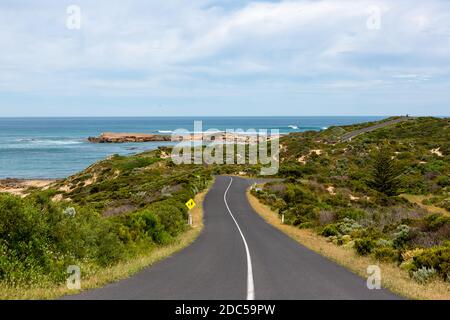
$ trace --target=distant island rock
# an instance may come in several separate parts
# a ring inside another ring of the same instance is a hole
[[[106,132],[97,137],[89,137],[87,141],[94,143],[117,143],[138,142],[143,142],[166,141],[171,141],[171,137],[168,135],[151,134],[135,133],[120,133]]]
[[[254,143],[258,141],[260,142],[266,140],[278,139],[281,135],[280,134],[268,135],[262,135],[237,133],[215,132],[207,132],[199,134],[183,134],[171,136],[169,135],[154,134],[134,133],[118,133],[106,132],[97,137],[89,137],[88,140],[93,143],[116,143],[139,142],[166,141],[208,141],[206,142],[234,141],[238,143]]]

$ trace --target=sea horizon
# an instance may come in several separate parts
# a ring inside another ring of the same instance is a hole
[[[404,116],[402,114],[384,115],[375,115],[371,114],[367,115],[330,115],[278,115],[270,116],[272,115],[256,116],[241,116],[237,115],[207,116],[202,115],[186,116],[183,115],[179,116],[162,116],[158,115],[152,116],[145,116],[135,115],[131,116],[125,115],[102,116],[104,115],[93,116],[85,115],[87,116],[80,115],[82,116],[0,116],[0,119],[69,119],[104,118],[106,119],[111,118],[178,118],[284,118],[288,117],[303,118],[325,118],[329,117],[342,118],[346,118],[350,117],[354,118],[358,117],[365,118],[369,117],[384,118],[400,116]],[[413,114],[409,114],[410,117],[428,117],[445,118],[450,117],[450,115],[433,115],[425,114],[421,115]]]

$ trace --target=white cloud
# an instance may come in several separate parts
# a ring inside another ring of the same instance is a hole
[[[361,86],[365,88],[401,85],[413,78],[417,84],[425,81],[433,83],[433,78],[448,81],[450,70],[450,3],[438,0],[425,1],[415,0],[344,0],[255,2],[199,1],[192,2],[182,0],[160,1],[81,1],[75,1],[82,9],[82,28],[78,31],[65,29],[66,6],[52,1],[32,2],[27,6],[8,1],[0,4],[0,93],[27,92],[70,94],[134,94],[193,95],[220,93],[220,88],[241,93],[261,91],[271,87],[280,94],[306,88],[313,90],[329,88],[344,90]],[[369,30],[366,25],[372,5],[381,9],[381,30]]]

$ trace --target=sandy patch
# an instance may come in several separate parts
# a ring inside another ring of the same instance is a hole
[[[161,160],[162,159],[166,159],[171,157],[170,155],[163,151],[162,151],[160,155]]]
[[[4,179],[0,181],[0,192],[14,194],[22,197],[27,195],[29,188],[37,188],[46,189],[56,180],[42,179],[32,179],[28,180],[16,179]]]
[[[91,185],[97,181],[98,177],[97,173],[94,173],[93,177],[90,178],[85,181],[84,186],[88,186]]]
[[[62,186],[57,190],[65,192],[69,192],[73,189],[68,185],[64,185]]]
[[[311,149],[307,155],[303,155],[299,157],[297,161],[302,164],[306,164],[306,161],[307,157],[311,156],[313,154],[317,154],[315,155],[319,156],[324,153],[323,152],[321,149]]]
[[[436,155],[440,157],[443,157],[443,155],[441,151],[440,152],[440,148],[441,147],[430,150],[431,153]]]
[[[325,189],[330,193],[328,194],[335,195],[336,195],[335,188],[336,187],[330,186],[329,186]]]
[[[63,198],[62,194],[59,194],[55,195],[53,198],[52,196],[52,201],[57,202],[62,201],[63,199]]]
[[[298,161],[299,163],[306,164],[306,156],[305,155],[300,157],[299,156]]]

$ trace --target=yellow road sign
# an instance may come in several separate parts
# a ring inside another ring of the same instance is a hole
[[[188,207],[189,211],[190,210],[196,206],[196,204],[194,200],[192,199],[191,198],[188,202],[187,201],[185,205]]]

